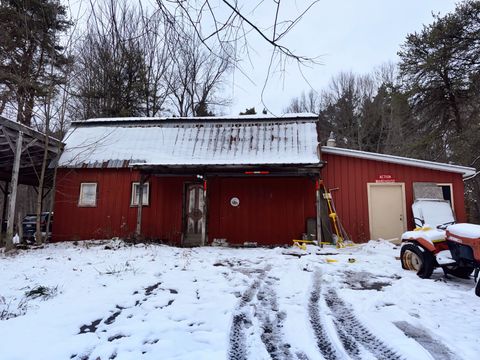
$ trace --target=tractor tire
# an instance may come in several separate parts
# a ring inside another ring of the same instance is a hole
[[[402,246],[400,253],[401,264],[403,269],[408,270],[413,270],[417,271],[420,269],[423,257],[421,250],[415,245],[410,243],[407,243]]]
[[[428,251],[424,250],[424,251],[414,244],[409,243],[402,246],[400,256],[402,264],[402,268],[409,270],[414,270],[420,278],[430,278],[433,272],[435,265],[435,259],[433,255]]]
[[[455,266],[448,266],[447,265],[446,270],[447,273],[459,278],[465,279],[469,279],[471,275],[474,270],[474,269],[475,268],[466,266],[467,267]]]
[[[407,248],[405,248],[411,244],[405,244],[401,247],[400,256],[400,257],[402,269],[407,270],[413,270],[411,267],[411,258],[409,254],[405,254],[406,251],[411,251]]]

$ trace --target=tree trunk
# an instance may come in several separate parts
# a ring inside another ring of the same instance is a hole
[[[44,187],[46,169],[47,165],[49,140],[48,132],[49,126],[49,114],[46,118],[45,129],[45,141],[43,157],[41,172],[39,180],[38,190],[36,204],[36,231],[35,242],[40,245],[44,240],[42,235],[41,226],[41,221],[42,207]],[[48,227],[45,232],[48,234]]]

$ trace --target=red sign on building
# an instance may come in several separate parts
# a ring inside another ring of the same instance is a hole
[[[397,181],[394,179],[396,178],[391,177],[393,176],[389,174],[380,174],[382,175],[378,175],[377,179],[374,181],[377,183],[388,183]]]

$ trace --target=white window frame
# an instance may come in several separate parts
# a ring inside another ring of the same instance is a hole
[[[135,207],[139,205],[139,197],[138,200],[136,194],[136,189],[138,189],[140,184],[140,182],[132,182],[131,193],[131,199],[130,206],[134,206]],[[145,182],[144,184],[144,188],[142,206],[149,206],[149,197],[150,199],[149,192],[149,182]]]
[[[81,207],[95,207],[97,206],[98,188],[98,184],[95,182],[84,182],[80,184],[80,190],[78,202],[78,206]],[[88,186],[93,186],[91,185],[95,186],[95,198],[93,202],[90,202],[86,201],[85,196],[84,189]]]

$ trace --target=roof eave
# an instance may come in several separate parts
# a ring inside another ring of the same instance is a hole
[[[459,173],[465,178],[473,175],[477,172],[475,168],[457,165],[443,163],[423,160],[392,155],[374,153],[370,152],[335,147],[323,146],[322,145],[321,152],[329,154],[352,157],[377,161],[393,163],[401,165],[412,166],[419,167],[448,172]]]
[[[75,127],[106,126],[127,126],[156,125],[178,123],[188,124],[217,123],[225,123],[236,122],[240,123],[271,122],[297,121],[310,122],[318,120],[318,115],[307,113],[303,114],[299,113],[287,114],[280,116],[247,116],[249,115],[233,117],[226,116],[216,117],[153,117],[149,118],[145,117],[106,118],[91,119],[79,121],[72,121],[71,125]]]

